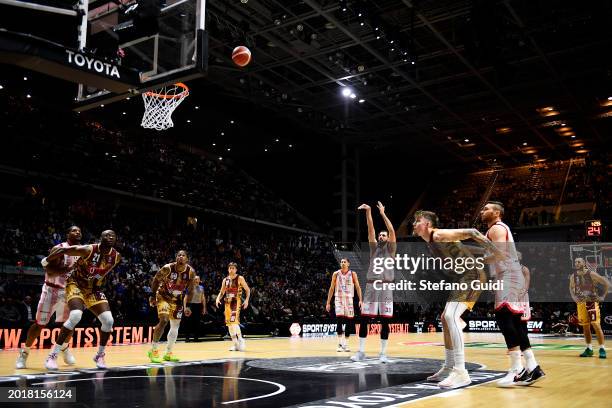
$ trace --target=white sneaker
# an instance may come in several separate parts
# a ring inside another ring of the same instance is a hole
[[[344,351],[344,347],[340,344],[338,344],[336,351],[338,352],[342,352]]]
[[[246,346],[245,341],[244,339],[240,339],[238,346],[238,351],[242,351],[242,352],[246,351]]]
[[[71,352],[69,347],[68,347],[62,351],[63,359],[66,365],[74,365],[76,361],[75,358]]]
[[[497,386],[502,387],[512,387],[516,385],[515,381],[515,377],[516,378],[520,377],[522,373],[525,369],[523,368],[519,368],[521,369],[513,369],[509,370],[507,374],[501,379],[497,381]]]
[[[97,368],[102,369],[106,369],[107,367],[105,363],[105,353],[103,352],[99,352],[94,356],[93,360],[96,364]]]
[[[57,360],[57,354],[52,352],[53,353],[50,353],[45,362],[45,368],[48,370],[56,370],[58,369]]]
[[[389,360],[385,353],[380,353],[379,356],[379,360],[380,362],[385,364],[389,363]]]
[[[452,369],[450,373],[447,378],[442,381],[438,384],[440,388],[451,389],[457,388],[469,385],[471,382],[471,380],[467,371],[467,370],[456,369]]]
[[[347,344],[343,346],[343,351],[345,352],[349,352],[351,351],[349,345]]]
[[[26,364],[29,354],[25,349],[21,349],[17,360],[16,363],[16,369],[22,369],[26,368]]]
[[[360,361],[365,360],[366,356],[364,352],[358,351],[355,355],[351,357],[351,360],[356,362]]]
[[[230,347],[229,351],[238,351],[238,350],[235,344],[233,344],[231,348]]]
[[[427,377],[427,381],[438,382],[442,381],[447,378],[450,374],[452,370],[452,369],[443,365],[441,369],[434,374],[430,376]]]

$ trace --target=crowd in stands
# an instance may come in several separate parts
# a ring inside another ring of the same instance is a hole
[[[121,130],[107,128],[94,120],[82,118],[74,112],[40,110],[35,104],[10,95],[1,95],[0,106],[4,116],[2,120],[5,131],[0,158],[2,164],[22,170],[39,172],[79,182],[89,183],[128,192],[172,201],[180,203],[312,230],[318,228],[269,190],[240,169],[205,152],[177,144],[157,134],[132,132],[128,138]]]
[[[557,224],[572,223],[572,216],[561,211],[557,216],[555,209],[558,204],[595,203],[595,214],[590,213],[585,216],[595,216],[606,213],[612,202],[608,190],[607,165],[608,161],[604,155],[595,157],[588,156],[583,159],[573,160],[570,167],[570,161],[561,161],[499,170],[490,199],[503,202],[505,207],[504,221],[513,226],[541,226]],[[491,172],[481,172],[457,177],[446,177],[447,185],[437,185],[435,190],[422,206],[436,209],[443,226],[450,227],[465,227],[477,225],[477,207],[494,177]]]

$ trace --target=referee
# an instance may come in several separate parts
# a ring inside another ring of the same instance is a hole
[[[201,281],[199,276],[195,276],[195,284],[188,292],[186,301],[187,305],[192,311],[191,315],[187,317],[186,338],[186,342],[190,342],[190,336],[193,340],[191,341],[198,342],[199,340],[199,325],[201,316],[207,314],[206,305],[206,300],[203,286],[200,283]]]

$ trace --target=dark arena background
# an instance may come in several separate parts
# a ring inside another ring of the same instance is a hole
[[[612,5],[611,1],[477,0],[0,0],[0,402],[1,406],[165,407],[373,407],[415,405],[426,407],[610,407],[612,368],[607,357],[612,332],[610,213],[610,135],[612,131]],[[458,256],[467,253],[488,263],[480,270],[485,281],[505,283],[506,289],[487,288],[475,299],[455,288],[418,287],[419,281],[461,283],[471,275],[456,267],[403,269],[399,257]]]

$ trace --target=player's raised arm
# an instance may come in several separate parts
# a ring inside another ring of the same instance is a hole
[[[396,235],[394,227],[391,221],[386,214],[384,205],[379,201],[377,203],[377,207],[384,222],[388,233],[388,243],[390,246],[390,253],[395,256],[396,248]]]
[[[376,237],[371,211],[371,207],[367,204],[363,204],[358,207],[358,210],[364,210],[365,212],[368,230],[368,242],[370,243],[371,251],[375,250],[375,246],[377,242]]]
[[[329,291],[328,289],[328,295],[326,303],[326,311],[329,312],[331,307],[330,305],[331,299],[334,293],[336,281],[337,274],[336,270],[332,275]]]

